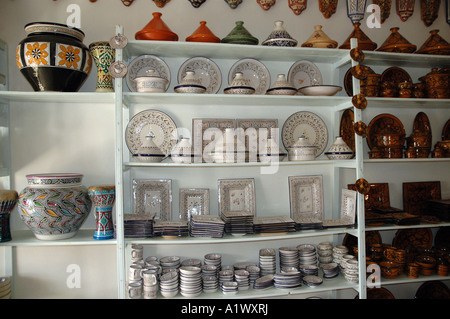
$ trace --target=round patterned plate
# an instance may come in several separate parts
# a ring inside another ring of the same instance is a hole
[[[228,77],[228,81],[230,85],[236,73],[239,72],[243,73],[244,78],[250,81],[250,86],[255,88],[255,94],[265,94],[271,83],[270,74],[268,70],[264,64],[257,60],[249,58],[245,58],[238,61],[232,66],[229,72]]]
[[[155,136],[153,140],[165,155],[168,156],[177,142],[176,136],[172,137],[172,133],[176,130],[176,126],[173,120],[166,114],[160,111],[154,110],[145,110],[135,115],[128,123],[125,134],[125,138],[127,146],[132,154],[136,154],[144,141],[146,136],[152,131]]]
[[[294,63],[289,70],[288,75],[288,81],[297,89],[308,86],[321,85],[323,84],[322,76],[320,71],[316,65],[308,61],[304,60],[301,60]]]
[[[395,133],[399,134],[400,138],[400,145],[403,145],[405,141],[405,130],[403,125],[401,121],[395,116],[391,114],[383,113],[385,114],[380,114],[374,117],[370,123],[369,122],[368,131],[367,143],[370,150],[377,146],[378,146],[376,140],[376,135],[393,130]]]
[[[303,136],[307,138],[311,144],[317,147],[316,157],[318,157],[324,150],[327,145],[328,139],[328,131],[325,122],[317,115],[311,112],[301,111],[291,115],[285,122],[282,129],[282,141],[285,148],[287,149],[295,143],[297,142],[298,138]]]
[[[166,87],[166,91],[169,86],[170,82],[170,70],[167,64],[160,58],[156,56],[152,55],[141,55],[130,62],[128,66],[128,71],[126,75],[126,82],[129,89],[133,92],[137,92],[136,83],[134,79],[141,76],[145,76],[147,71],[153,69],[158,75],[158,76],[168,80]]]
[[[433,237],[432,232],[429,228],[417,228],[415,229],[406,229],[398,230],[395,235],[392,244],[394,247],[402,249],[422,247],[431,248],[432,244]]]
[[[220,89],[222,82],[222,74],[218,66],[211,60],[207,58],[201,57],[194,57],[187,60],[183,63],[179,69],[178,74],[178,82],[181,82],[186,75],[186,71],[192,71],[195,73],[195,77],[201,79],[201,85],[206,87],[206,93],[211,94],[217,93]]]

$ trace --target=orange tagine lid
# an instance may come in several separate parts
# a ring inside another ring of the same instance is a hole
[[[187,42],[203,42],[220,43],[220,38],[219,38],[213,34],[211,30],[206,26],[206,21],[200,21],[200,26],[188,37],[186,39]]]
[[[178,41],[178,35],[171,31],[170,29],[164,22],[161,18],[162,14],[159,12],[153,12],[153,19],[140,31],[135,34],[135,40],[149,40],[170,41]]]

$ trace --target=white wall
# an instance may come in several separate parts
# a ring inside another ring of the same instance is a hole
[[[163,8],[157,8],[151,0],[137,0],[130,7],[126,7],[118,0],[98,0],[95,4],[85,0],[2,0],[0,15],[0,36],[9,46],[10,90],[31,91],[30,86],[16,68],[15,57],[15,47],[25,36],[23,28],[25,24],[35,21],[49,21],[65,23],[69,14],[65,9],[71,4],[78,4],[81,9],[81,29],[86,33],[85,44],[100,40],[107,40],[114,35],[116,25],[123,25],[126,36],[130,39],[150,21],[154,11],[162,12],[162,20],[184,41],[199,25],[199,21],[204,20],[216,36],[223,38],[234,28],[235,21],[242,20],[250,33],[262,42],[272,32],[274,20],[283,20],[285,28],[300,44],[306,41],[312,33],[314,25],[321,24],[329,37],[342,44],[353,29],[347,16],[345,1],[339,1],[338,12],[329,19],[325,19],[319,11],[317,1],[309,1],[307,10],[297,17],[289,8],[286,0],[280,0],[268,11],[263,11],[254,0],[246,0],[234,11],[222,0],[208,0],[197,10],[186,0],[172,0]],[[25,175],[30,173],[53,172],[79,172],[85,174],[84,185],[114,183],[114,109],[107,105],[50,104],[12,103],[11,108],[11,129],[12,187],[19,191],[26,186]],[[16,296],[20,298],[113,298],[117,297],[115,274],[116,256],[113,248],[77,247],[17,248],[17,277]],[[401,22],[395,11],[394,3],[389,18],[380,29],[369,29],[363,20],[362,30],[380,46],[389,35],[391,27],[398,26],[402,35],[419,48],[428,37],[430,30],[440,29],[440,35],[450,41],[450,28],[445,19],[445,6],[442,0],[438,19],[428,29],[420,19],[420,1],[416,1],[415,14],[406,22]],[[83,273],[85,279],[81,288],[75,291],[63,286],[67,277],[66,266],[72,262],[68,256],[74,256],[75,261],[90,269]],[[80,91],[91,91],[95,90],[96,76],[94,71]],[[25,227],[16,214],[12,214],[12,229],[22,229]],[[393,181],[403,179],[402,173],[394,172],[390,175]],[[94,227],[93,215],[86,221],[86,227]],[[448,177],[443,192],[450,193]],[[104,287],[98,287],[98,276],[103,279]]]

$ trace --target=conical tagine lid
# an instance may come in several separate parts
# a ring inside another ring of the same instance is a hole
[[[329,38],[324,32],[321,25],[317,25],[314,27],[314,31],[310,37],[306,42],[302,44],[302,47],[327,48],[336,48],[338,44],[337,42]]]
[[[244,22],[242,21],[236,21],[236,25],[233,29],[226,37],[221,40],[221,42],[226,43],[236,44],[240,44],[257,45],[259,41],[257,38],[253,37],[247,29],[243,26]]]
[[[171,31],[170,29],[164,22],[161,18],[162,14],[159,12],[153,12],[153,19],[140,31],[135,34],[135,40],[149,40],[170,41],[178,41],[178,35]]]
[[[214,35],[212,31],[206,26],[206,21],[200,21],[200,26],[188,37],[186,39],[187,42],[203,42],[220,43],[220,38]]]
[[[416,50],[417,46],[412,44],[407,40],[398,32],[399,28],[398,27],[394,27],[389,30],[391,30],[391,34],[389,36],[382,45],[377,51],[388,52],[408,53],[412,53]]]
[[[443,55],[450,55],[450,44],[445,40],[438,34],[439,30],[434,30],[430,31],[431,36],[426,40],[426,41],[419,49],[416,53],[419,54]]]
[[[347,39],[339,48],[342,49],[350,49],[350,39],[353,38],[357,38],[358,40],[358,47],[360,50],[367,51],[372,51],[376,49],[377,48],[377,44],[370,40],[370,39],[360,28],[360,23],[354,23],[354,29]]]

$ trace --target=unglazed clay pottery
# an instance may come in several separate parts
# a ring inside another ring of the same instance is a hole
[[[450,53],[450,44],[438,34],[440,30],[434,30],[430,31],[430,36],[425,42],[416,52],[418,54],[445,55],[449,55]]]
[[[212,31],[206,26],[206,21],[200,21],[200,26],[188,37],[186,39],[187,42],[203,42],[220,43],[220,38],[214,35]]]
[[[195,72],[193,71],[186,71],[186,75],[178,85],[174,87],[174,91],[177,93],[183,93],[200,94],[205,92],[206,91],[206,87],[201,85],[201,79],[195,77]]]
[[[263,10],[268,11],[274,4],[275,6],[276,0],[256,0],[256,1],[260,6]]]
[[[314,26],[314,31],[307,41],[301,45],[303,47],[326,48],[336,48],[338,44],[337,42],[329,38],[322,29],[322,25],[318,25]]]
[[[350,49],[350,39],[353,38],[357,38],[358,40],[358,47],[360,50],[367,51],[372,51],[376,49],[377,48],[377,44],[369,39],[369,38],[360,28],[360,23],[353,23],[354,29],[347,39],[339,48],[342,49]]]
[[[114,228],[112,212],[113,206],[115,199],[115,185],[98,185],[96,186],[90,186],[88,189],[88,193],[91,199],[92,203],[94,207],[94,211],[96,223],[96,227],[93,238],[97,240],[106,240],[114,238]]]
[[[398,32],[399,28],[398,27],[394,27],[389,30],[391,30],[391,34],[389,36],[381,46],[376,50],[378,51],[389,52],[408,53],[412,53],[416,50],[417,46],[412,44],[407,40]]]
[[[283,74],[278,74],[277,79],[274,83],[271,88],[269,88],[266,92],[267,95],[293,95],[297,94],[297,90],[291,83],[287,81],[285,75]]]
[[[383,22],[390,16],[390,12],[392,4],[392,0],[373,0],[373,4],[378,5],[380,8],[380,17],[381,23],[385,23]]]
[[[16,50],[17,65],[19,69],[35,91],[61,91],[74,92],[78,91],[85,81],[91,70],[92,66],[92,59],[88,49],[83,43],[85,34],[81,30],[62,24],[47,22],[35,22],[26,25],[25,30],[27,37],[20,42]]]
[[[277,46],[290,47],[294,47],[298,44],[297,40],[293,39],[290,35],[285,29],[283,25],[284,21],[275,21],[275,25],[273,30],[265,41],[262,42],[262,45],[267,46]]]
[[[240,44],[257,45],[259,41],[257,38],[253,37],[247,29],[243,26],[245,22],[241,21],[236,21],[235,26],[227,36],[220,41],[223,43]]]
[[[159,12],[152,12],[153,18],[140,32],[139,30],[135,35],[135,40],[150,40],[171,41],[178,41],[178,35],[173,32],[165,23],[161,18],[162,14]]]
[[[114,92],[113,82],[111,74],[109,73],[109,69],[111,65],[115,60],[115,51],[107,41],[100,41],[89,44],[89,49],[97,68],[97,77],[96,92]]]
[[[162,77],[160,77],[158,73],[153,69],[149,69],[144,76],[135,77],[134,81],[136,82],[136,88],[137,92],[144,93],[162,93],[166,91],[167,83],[168,85],[168,80]]]
[[[366,0],[346,0],[347,10],[347,14],[348,18],[352,21],[353,24],[358,23],[363,19],[365,14],[366,8]]]
[[[439,9],[441,0],[420,0],[421,10],[421,18],[426,26],[428,27],[432,25],[435,20],[438,16]]]
[[[223,0],[231,7],[229,8],[236,9],[242,2],[242,0]]]
[[[319,9],[322,13],[325,18],[328,19],[335,13],[337,8],[338,0],[319,0]]]
[[[249,80],[244,78],[244,76],[242,72],[236,72],[236,73],[229,87],[225,88],[224,91],[225,94],[254,94],[256,89],[250,86],[250,82]]]
[[[194,8],[198,8],[207,0],[188,0]]]
[[[331,160],[351,159],[354,155],[355,154],[351,148],[347,145],[341,136],[338,136],[334,142],[330,147],[325,153],[326,156]]]
[[[414,11],[415,4],[415,0],[396,0],[396,10],[397,14],[404,23],[409,17],[413,15]]]
[[[299,15],[307,8],[307,0],[288,0],[288,4],[290,8],[294,13],[294,14]]]
[[[296,143],[295,143],[290,147],[288,147],[288,160],[291,161],[307,161],[314,160],[316,156],[317,148],[317,147],[313,145],[309,142],[307,138],[303,137],[299,137]]]
[[[6,242],[12,240],[10,229],[10,214],[16,205],[18,198],[18,193],[13,190],[0,190],[0,242]]]
[[[133,158],[137,159],[138,161],[145,162],[153,163],[160,162],[166,157],[165,153],[155,144],[154,140],[155,136],[153,132],[149,132],[149,134],[145,136],[145,139],[142,144],[137,150],[136,154],[133,154]]]
[[[90,211],[92,204],[88,194],[87,188],[82,185],[83,174],[41,174],[27,175],[28,185],[19,195],[18,206],[19,215],[22,220],[39,240],[57,240],[71,238],[76,234],[86,219]]]

